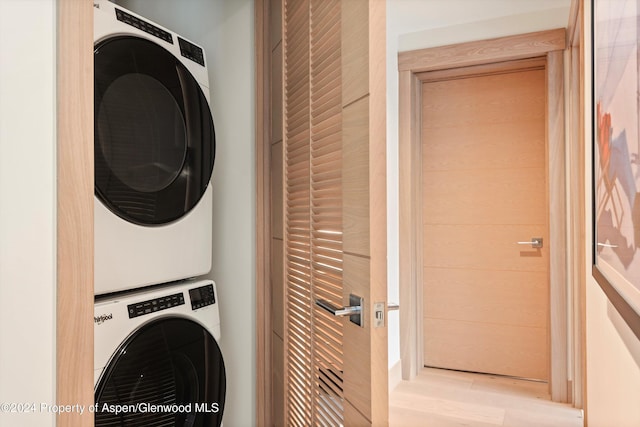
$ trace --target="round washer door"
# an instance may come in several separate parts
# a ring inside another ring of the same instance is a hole
[[[213,120],[207,100],[198,83],[186,67],[171,53],[154,42],[139,37],[123,36],[107,39],[97,44],[94,51],[94,125],[95,193],[105,206],[127,221],[141,225],[161,225],[177,220],[194,208],[203,195],[210,181],[215,155],[215,136]]]
[[[214,338],[200,325],[193,321],[181,318],[161,318],[147,324],[131,335],[116,352],[97,385],[95,392],[95,426],[121,426],[134,427],[161,426],[192,427],[221,425],[225,400],[226,380],[224,364],[220,350]]]

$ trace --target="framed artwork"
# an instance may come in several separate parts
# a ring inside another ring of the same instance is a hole
[[[593,214],[594,222],[593,275],[621,315],[640,338],[640,228],[640,0],[592,0],[593,103]]]

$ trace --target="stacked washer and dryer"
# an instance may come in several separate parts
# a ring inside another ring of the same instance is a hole
[[[220,326],[216,286],[213,281],[191,279],[210,272],[212,249],[212,200],[211,177],[215,156],[215,131],[209,104],[208,73],[204,49],[169,30],[106,0],[94,0],[94,52],[95,250],[94,369],[96,426],[220,426],[224,407],[226,384],[224,363],[219,346]]]

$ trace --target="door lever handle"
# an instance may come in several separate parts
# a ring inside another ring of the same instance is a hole
[[[337,317],[345,316],[360,313],[362,309],[360,306],[355,306],[339,307],[334,305],[330,302],[322,299],[317,299],[315,304],[331,314]]]
[[[534,248],[542,248],[543,246],[543,238],[539,237],[535,237],[528,241],[520,241],[516,242],[516,244],[521,245],[531,245],[533,249]]]
[[[364,327],[363,322],[363,305],[364,301],[361,297],[351,294],[350,293],[349,300],[350,306],[343,307],[339,307],[324,299],[316,299],[315,304],[321,308],[334,316],[340,317],[343,316],[349,316],[350,321],[361,327]]]
[[[613,244],[609,244],[597,242],[597,246],[603,247],[614,248],[618,248],[618,245]]]

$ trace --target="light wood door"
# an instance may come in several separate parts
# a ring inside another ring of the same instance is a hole
[[[284,375],[284,424],[294,426],[326,425],[383,426],[388,424],[387,336],[386,323],[374,328],[374,303],[382,303],[384,312],[386,297],[386,253],[385,2],[377,0],[283,0],[283,80],[284,126],[282,151],[284,240],[283,245]],[[352,293],[363,298],[363,328],[351,322],[348,317],[335,317],[315,304],[317,300],[324,300],[338,307],[350,305],[349,297]]]
[[[549,376],[549,264],[546,147],[546,85],[544,67],[423,82],[422,89],[423,196],[424,364],[429,366],[547,380]],[[543,238],[543,248],[517,243],[529,241],[533,238]]]

